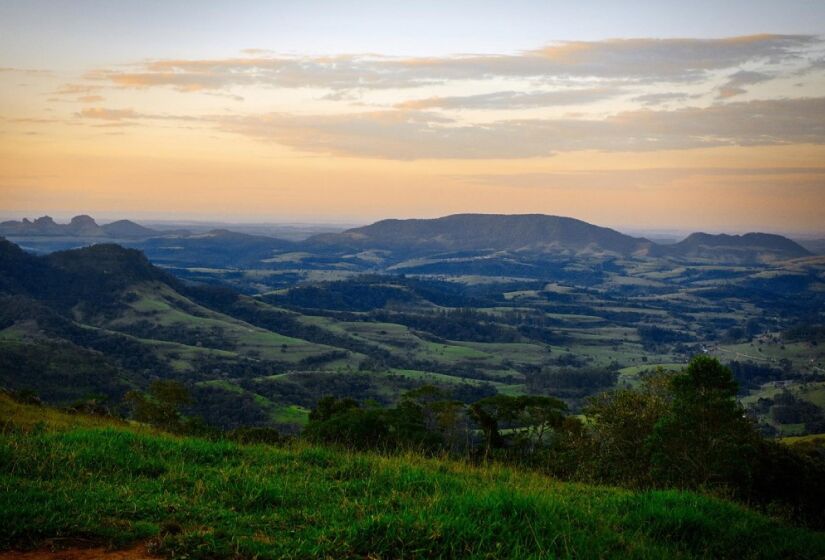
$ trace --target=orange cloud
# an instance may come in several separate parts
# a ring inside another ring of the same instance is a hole
[[[132,109],[110,109],[99,107],[84,109],[78,112],[78,116],[83,118],[113,121],[136,118],[140,117],[141,115]]]

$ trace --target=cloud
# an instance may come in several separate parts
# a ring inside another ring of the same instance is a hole
[[[620,39],[589,42],[570,42],[537,51],[548,59],[561,65],[567,65],[578,74],[584,73],[601,76],[626,76],[668,78],[674,80],[686,80],[701,74],[705,71],[735,67],[747,61],[760,60],[777,61],[797,57],[806,47],[819,43],[820,39],[813,36],[764,34],[716,39]]]
[[[16,117],[12,118],[4,117],[0,117],[4,121],[12,123],[31,124],[49,124],[54,123],[61,122],[60,119],[49,118],[31,117]]]
[[[66,83],[56,90],[50,93],[53,95],[64,97],[64,99],[56,98],[50,98],[49,101],[63,101],[67,97],[74,97],[76,102],[85,103],[97,103],[104,101],[104,97],[97,93],[103,88],[100,85],[90,84]]]
[[[686,100],[690,97],[687,93],[667,92],[657,93],[645,94],[632,98],[632,100],[646,106],[660,105],[670,101],[682,101]]]
[[[39,69],[24,68],[10,67],[0,67],[0,73],[16,73],[23,74],[31,76],[36,76],[47,77],[53,75],[53,72],[49,70]]]
[[[432,78],[418,77],[389,59],[346,55],[323,57],[260,57],[211,60],[163,60],[150,62],[140,66],[133,73],[119,70],[101,70],[89,73],[86,78],[92,80],[104,80],[123,88],[145,88],[161,86],[168,86],[183,92],[195,92],[250,85],[292,88],[309,87],[336,89],[370,88],[377,89],[410,87],[439,82]]]
[[[505,91],[465,96],[433,97],[408,101],[397,104],[396,108],[407,109],[430,109],[434,108],[451,109],[521,109],[541,107],[587,104],[618,96],[624,91],[620,88],[598,87],[600,88],[588,88],[529,92]]]
[[[275,53],[271,50],[267,49],[255,48],[246,48],[241,50],[242,55],[243,54],[255,56],[260,56],[271,55]]]
[[[53,95],[89,95],[97,92],[102,89],[100,85],[68,83],[62,86],[57,90],[53,92]]]
[[[128,119],[142,118],[146,117],[132,109],[111,109],[99,107],[83,109],[77,113],[77,116],[87,119],[92,119],[110,121],[120,121]]]
[[[460,124],[437,113],[413,110],[395,110],[337,115],[303,115],[281,114],[212,117],[212,122],[222,130],[261,140],[272,141],[306,152],[360,157],[404,160],[432,158],[520,158],[552,155],[556,152],[577,150],[644,151],[737,145],[770,145],[796,143],[825,144],[825,98],[810,98],[736,102],[702,108],[690,107],[668,111],[647,109],[623,112],[602,120],[576,119],[531,119],[507,120],[479,125]]]
[[[634,80],[641,83],[703,80],[710,71],[738,68],[745,63],[759,61],[772,64],[802,57],[811,49],[823,43],[818,37],[801,35],[756,35],[718,39],[620,39],[585,42],[564,42],[511,55],[492,55],[488,54],[405,58],[370,55],[304,56],[278,56],[259,50],[234,58],[199,60],[156,60],[134,65],[129,69],[101,69],[88,74],[87,78],[127,88],[172,87],[184,93],[252,85],[290,88],[305,87],[327,88],[331,90],[405,88],[444,83],[454,80],[475,80],[496,77],[545,80],[594,78],[612,80]]]
[[[747,91],[743,86],[759,83],[770,80],[773,76],[761,72],[749,71],[738,71],[730,76],[727,82],[720,87],[717,98],[722,99],[728,98],[743,94]]]

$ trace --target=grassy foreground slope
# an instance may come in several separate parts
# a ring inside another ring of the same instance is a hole
[[[50,539],[83,539],[87,542],[120,545],[147,540],[161,556],[183,558],[400,558],[698,558],[820,558],[825,556],[825,535],[786,525],[733,504],[686,492],[639,492],[556,482],[546,477],[502,467],[479,467],[410,455],[388,457],[300,445],[281,447],[237,444],[155,434],[126,425],[98,425],[98,420],[70,421],[51,410],[38,421],[35,408],[13,407],[3,400],[0,410],[5,419],[15,414],[0,437],[0,548],[36,546]]]

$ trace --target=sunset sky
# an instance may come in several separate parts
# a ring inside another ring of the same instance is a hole
[[[338,2],[328,1],[232,2],[0,0],[0,213],[4,217],[88,214],[104,217],[295,221],[366,222],[385,217],[433,217],[457,212],[542,213],[571,216],[611,227],[738,231],[825,232],[825,2],[810,0],[575,2]]]

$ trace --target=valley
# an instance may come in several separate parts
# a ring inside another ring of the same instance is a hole
[[[739,365],[741,397],[767,433],[782,435],[813,433],[823,425],[821,415],[774,414],[777,394],[822,409],[821,394],[825,387],[825,347],[820,330],[794,335],[801,325],[822,325],[825,308],[825,259],[780,236],[690,236],[681,243],[661,245],[575,220],[550,217],[466,215],[435,220],[394,221],[292,241],[226,231],[169,233],[118,241],[147,255],[79,237],[73,240],[90,247],[60,252],[65,237],[36,236],[44,256],[32,258],[6,241],[3,264],[5,302],[0,344],[5,365],[0,371],[0,382],[13,389],[29,389],[59,403],[102,392],[115,404],[126,389],[143,387],[152,379],[177,379],[194,388],[197,413],[218,426],[275,425],[290,432],[298,431],[319,398],[327,394],[391,404],[403,393],[426,382],[444,387],[466,403],[491,394],[545,394],[561,397],[576,411],[589,396],[614,387],[633,386],[655,369],[679,370],[693,355],[705,353]],[[44,375],[32,375],[52,353],[80,362],[92,356],[110,372],[104,379],[79,374],[67,387],[65,366],[49,364]],[[125,274],[110,286],[107,279],[106,261]],[[143,232],[138,227],[121,226],[119,231]]]

